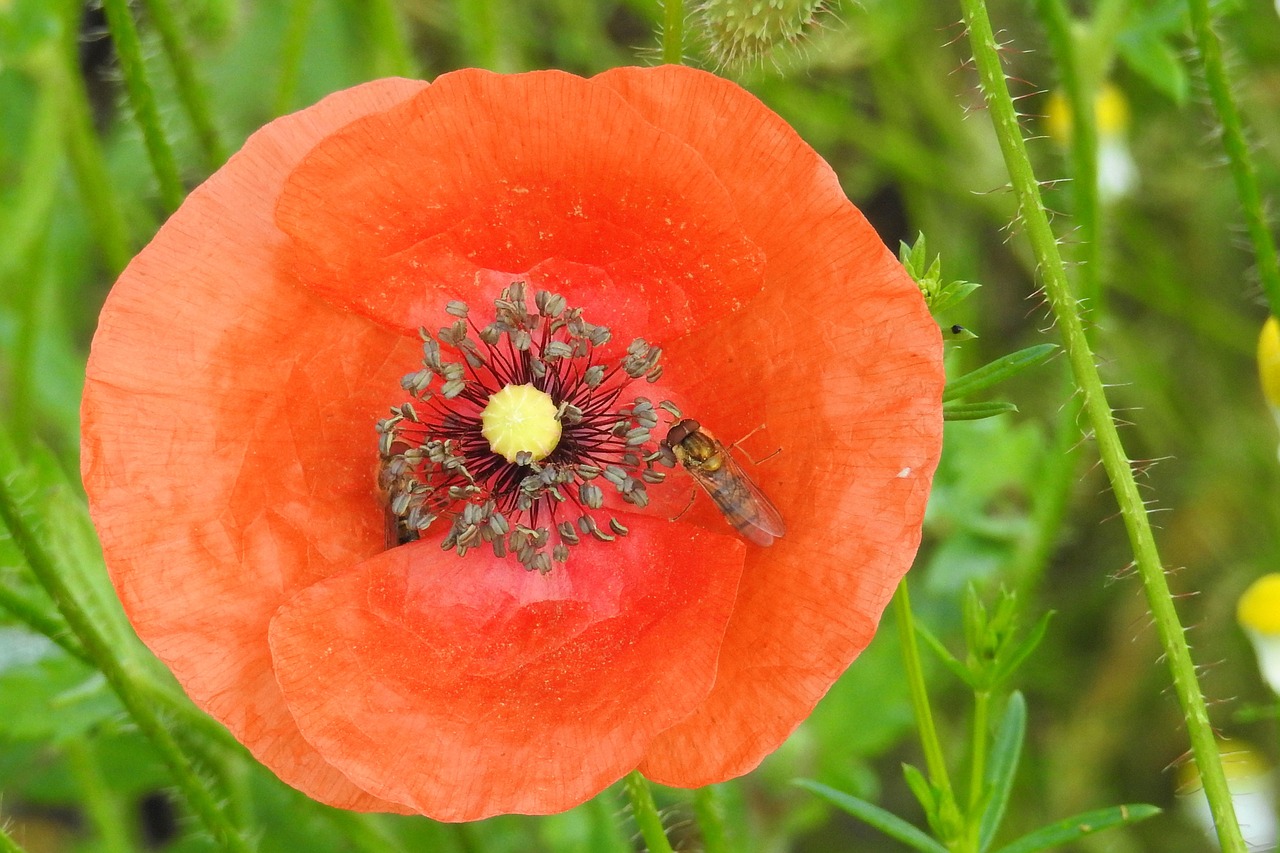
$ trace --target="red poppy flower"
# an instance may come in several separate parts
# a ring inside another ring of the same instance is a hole
[[[111,575],[136,630],[192,695],[284,780],[330,805],[468,820],[502,812],[548,813],[578,804],[634,768],[660,783],[695,787],[745,773],[782,742],[870,640],[886,601],[913,558],[940,442],[941,338],[912,282],[842,192],[832,171],[784,122],[736,85],[684,67],[616,70],[588,80],[554,72],[507,76],[464,70],[427,83],[391,79],[357,87],[267,126],[188,200],[123,274],[106,303],[90,359],[83,408],[83,475]],[[659,442],[673,421],[655,402],[668,399],[727,443],[750,436],[732,452],[778,508],[787,532],[768,549],[745,539],[703,493],[681,514],[696,486]],[[520,381],[546,392],[565,430],[546,458],[498,456],[476,436],[484,395]],[[399,547],[389,547],[378,467],[392,500]]]

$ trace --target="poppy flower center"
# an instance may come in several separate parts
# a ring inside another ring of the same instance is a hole
[[[531,384],[506,386],[490,396],[481,416],[483,436],[489,441],[492,451],[502,456],[510,463],[515,463],[521,453],[528,453],[532,461],[537,462],[548,456],[556,447],[562,434],[562,426],[557,416],[557,407],[550,395]]]
[[[423,368],[402,377],[401,386],[412,397],[378,422],[379,446],[378,487],[387,507],[389,548],[418,538],[448,523],[440,547],[462,553],[487,546],[498,558],[513,554],[526,569],[545,572],[568,559],[569,549],[588,535],[605,542],[627,534],[627,528],[607,511],[621,503],[641,508],[648,504],[647,484],[661,483],[666,475],[654,466],[673,467],[675,458],[652,437],[660,409],[675,411],[667,400],[656,404],[642,396],[627,398],[623,393],[634,380],[656,381],[661,374],[660,348],[636,338],[621,358],[607,364],[599,351],[612,337],[608,328],[590,323],[560,295],[538,290],[532,310],[526,300],[524,282],[513,282],[494,301],[494,321],[479,328],[465,302],[450,302],[445,310],[458,320],[432,335],[422,328]]]

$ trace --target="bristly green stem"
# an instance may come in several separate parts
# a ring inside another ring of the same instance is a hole
[[[1258,275],[1272,315],[1280,311],[1280,260],[1264,213],[1254,165],[1244,134],[1242,121],[1233,96],[1224,61],[1221,42],[1213,29],[1208,0],[1188,0],[1191,21],[1210,96],[1221,125],[1223,147],[1227,155],[1255,255]]]
[[[664,829],[647,780],[637,771],[632,771],[623,779],[623,786],[631,807],[639,830],[649,853],[674,853]]]
[[[151,21],[159,35],[174,75],[177,93],[191,121],[202,152],[206,168],[211,171],[217,169],[228,157],[214,122],[205,90],[197,77],[194,63],[169,0],[143,0]]]
[[[662,63],[667,64],[683,64],[684,33],[685,13],[683,0],[663,0],[664,15],[662,31]]]
[[[58,71],[67,95],[66,115],[68,152],[76,183],[88,215],[89,224],[101,251],[108,270],[113,277],[123,271],[133,253],[127,225],[109,176],[104,153],[93,126],[92,113],[83,75],[78,72],[77,44],[73,38],[63,49],[62,61]]]
[[[719,785],[707,785],[695,790],[693,796],[693,808],[697,824],[701,832],[704,853],[729,853],[730,849],[724,811],[723,799]]]
[[[141,130],[153,170],[157,178],[163,203],[168,211],[176,210],[183,200],[184,192],[172,148],[162,126],[155,95],[147,75],[139,35],[126,0],[103,0],[102,4],[125,82],[133,112]]]
[[[1186,724],[1193,751],[1217,829],[1221,848],[1228,853],[1242,853],[1246,850],[1236,818],[1208,714],[1182,627],[1173,603],[1149,521],[1113,417],[1075,301],[1070,291],[1056,239],[1049,225],[1037,183],[1027,155],[1017,113],[1008,90],[984,0],[961,0],[980,83],[1020,208],[1023,225],[1039,265],[1046,296],[1064,340],[1064,347],[1112,489],[1117,499],[1160,640]]]
[[[39,634],[51,640],[70,656],[92,666],[92,662],[82,648],[69,634],[64,624],[46,614],[37,604],[3,583],[0,583],[0,610],[6,611],[13,617]]]
[[[121,813],[121,804],[118,796],[104,778],[98,758],[95,754],[91,743],[82,735],[67,740],[62,747],[73,778],[77,782],[87,811],[100,836],[98,849],[106,853],[129,853],[134,848]]]
[[[41,269],[37,259],[44,253],[55,203],[65,148],[62,130],[65,99],[55,73],[49,73],[41,82],[41,91],[24,145],[25,167],[10,207],[0,215],[0,229],[5,235],[0,251],[0,283],[15,295],[18,323],[6,372],[9,383],[9,398],[6,415],[16,440],[25,446],[34,438],[37,409],[34,401],[39,377],[36,362],[40,341],[48,334],[51,300],[56,282],[49,272]]]
[[[4,821],[0,821],[0,853],[28,853],[24,849],[17,844],[9,834]]]
[[[905,578],[899,583],[894,599],[897,620],[904,661],[905,675],[910,691],[912,705],[931,783],[941,791],[946,798],[954,802],[954,797],[940,741],[932,716],[916,636],[907,582]]]
[[[197,815],[222,849],[246,853],[251,849],[217,804],[213,794],[200,778],[161,720],[148,695],[137,688],[125,662],[112,648],[106,636],[72,593],[53,557],[42,546],[23,513],[16,492],[18,485],[11,474],[0,480],[0,528],[5,528],[38,581],[58,605],[69,627],[119,698],[140,731],[154,746]],[[20,470],[16,454],[6,437],[0,437],[0,471],[12,472]]]

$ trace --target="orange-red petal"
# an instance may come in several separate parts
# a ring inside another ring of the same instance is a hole
[[[522,572],[509,561],[478,554],[463,560],[424,541],[379,554],[353,571],[312,586],[282,607],[272,624],[271,641],[277,676],[295,718],[309,741],[363,788],[441,820],[472,820],[504,812],[547,813],[575,806],[636,767],[653,737],[686,716],[712,689],[723,630],[733,606],[744,546],[730,537],[643,516],[627,517],[633,533],[608,546],[591,540],[576,547],[571,562],[547,575]],[[680,560],[671,544],[678,536]]]
[[[667,376],[698,377],[687,385],[689,410],[728,444],[764,424],[744,448],[760,458],[781,447],[780,454],[759,467],[746,466],[784,514],[788,534],[767,550],[750,549],[737,604],[725,639],[716,689],[696,713],[658,738],[640,769],[669,785],[696,786],[738,775],[752,768],[793,730],[869,641],[895,585],[910,566],[919,542],[925,502],[941,448],[941,338],[914,284],[840,189],[835,173],[782,120],[739,87],[701,72],[668,66],[652,69],[617,69],[594,79],[618,91],[651,122],[689,143],[720,177],[751,240],[766,252],[765,289],[743,310],[666,347]],[[708,502],[699,502],[689,521],[724,525]]]
[[[602,310],[591,320],[624,331],[627,339],[676,335],[736,308],[759,291],[761,254],[744,236],[721,183],[693,149],[643,119],[609,89],[561,72],[501,75],[470,69],[443,75],[419,95],[396,108],[358,121],[319,144],[288,180],[276,216],[294,242],[284,263],[324,298],[395,327],[414,330],[449,300],[473,298],[478,277],[495,270],[514,278],[549,259],[597,269],[616,293],[633,295],[633,300],[599,300]],[[554,288],[579,305],[585,297],[568,282]]]
[[[446,819],[569,807],[635,766],[669,784],[696,785],[745,772],[786,737],[869,640],[892,589],[911,562],[940,441],[941,340],[914,286],[840,190],[834,174],[781,120],[740,88],[699,71],[622,69],[588,81],[553,72],[505,77],[468,70],[426,85],[392,80],[350,91],[267,128],[190,199],[123,276],[107,305],[91,359],[84,406],[84,475],[111,572],[140,635],[174,670],[188,691],[289,782],[324,801],[352,808],[421,811]],[[416,363],[416,341],[402,331],[438,325],[444,300],[461,297],[478,309],[514,276],[563,293],[624,342],[639,334],[665,345],[666,376],[649,393],[674,399],[728,444],[764,425],[737,453],[782,454],[750,471],[782,510],[789,532],[768,550],[742,544],[704,495],[677,525],[668,522],[695,486],[677,472],[621,544],[580,546],[566,570],[528,576],[516,564],[440,553],[429,540],[386,553],[372,492],[373,420],[397,400],[398,378]]]
[[[273,273],[275,252],[285,239],[273,223],[274,197],[291,168],[318,140],[361,115],[387,109],[426,86],[416,81],[389,80],[358,87],[268,126],[191,196],[122,275],[105,305],[88,364],[82,412],[82,474],[112,580],[140,637],[170,666],[188,693],[284,779],[322,801],[349,808],[401,810],[350,783],[301,738],[276,685],[267,644],[268,621],[283,600],[297,590],[374,552],[383,541],[378,519],[371,513],[372,417],[389,403],[405,360],[415,357],[413,341],[397,353],[398,339],[361,318],[342,314]]]

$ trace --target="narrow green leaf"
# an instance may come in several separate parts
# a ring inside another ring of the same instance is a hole
[[[1119,53],[1131,70],[1141,76],[1155,88],[1170,98],[1175,104],[1182,105],[1186,101],[1189,85],[1188,75],[1177,50],[1158,33],[1150,29],[1144,28],[1123,32],[1117,40]]]
[[[943,405],[943,414],[944,420],[978,420],[1018,411],[1017,405],[1009,402],[988,402],[986,403],[948,403]]]
[[[954,400],[986,389],[1006,380],[1023,371],[1046,361],[1058,347],[1054,344],[1040,344],[1004,356],[948,383],[943,393],[943,402]]]
[[[1011,653],[1007,658],[1001,661],[993,679],[997,685],[1007,680],[1022,664],[1039,645],[1045,636],[1050,619],[1054,616],[1054,611],[1048,611],[1038,620],[1016,650]]]
[[[979,849],[984,852],[988,849],[1002,821],[1012,788],[1025,737],[1026,723],[1026,702],[1020,691],[1014,691],[1009,698],[994,741],[984,780],[987,796],[986,804],[981,818],[979,836]]]
[[[924,272],[923,268],[926,258],[926,242],[923,232],[918,232],[915,243],[911,246],[904,241],[900,241],[899,250],[899,259],[902,264],[913,277],[918,279]]]
[[[997,853],[1033,853],[1069,844],[1091,834],[1120,826],[1130,825],[1162,813],[1160,808],[1145,804],[1130,804],[1095,810],[1066,819],[1032,832],[1000,849]]]
[[[898,841],[924,853],[946,853],[946,848],[916,827],[884,809],[869,802],[811,780],[803,779],[795,781],[797,785],[810,791],[849,814]]]
[[[953,655],[931,631],[921,624],[917,623],[916,628],[917,634],[925,642],[944,665],[959,679],[968,686],[973,686],[971,673],[967,667]]]
[[[965,299],[982,285],[972,282],[957,281],[943,287],[930,304],[930,311],[935,314]]]
[[[966,586],[962,607],[964,636],[969,660],[976,663],[986,660],[988,652],[988,638],[990,621],[987,610],[978,593],[975,582],[970,581]]]
[[[904,763],[902,767],[905,780],[924,810],[931,824],[935,824],[938,814],[938,799],[937,792],[934,787],[916,766]]]

